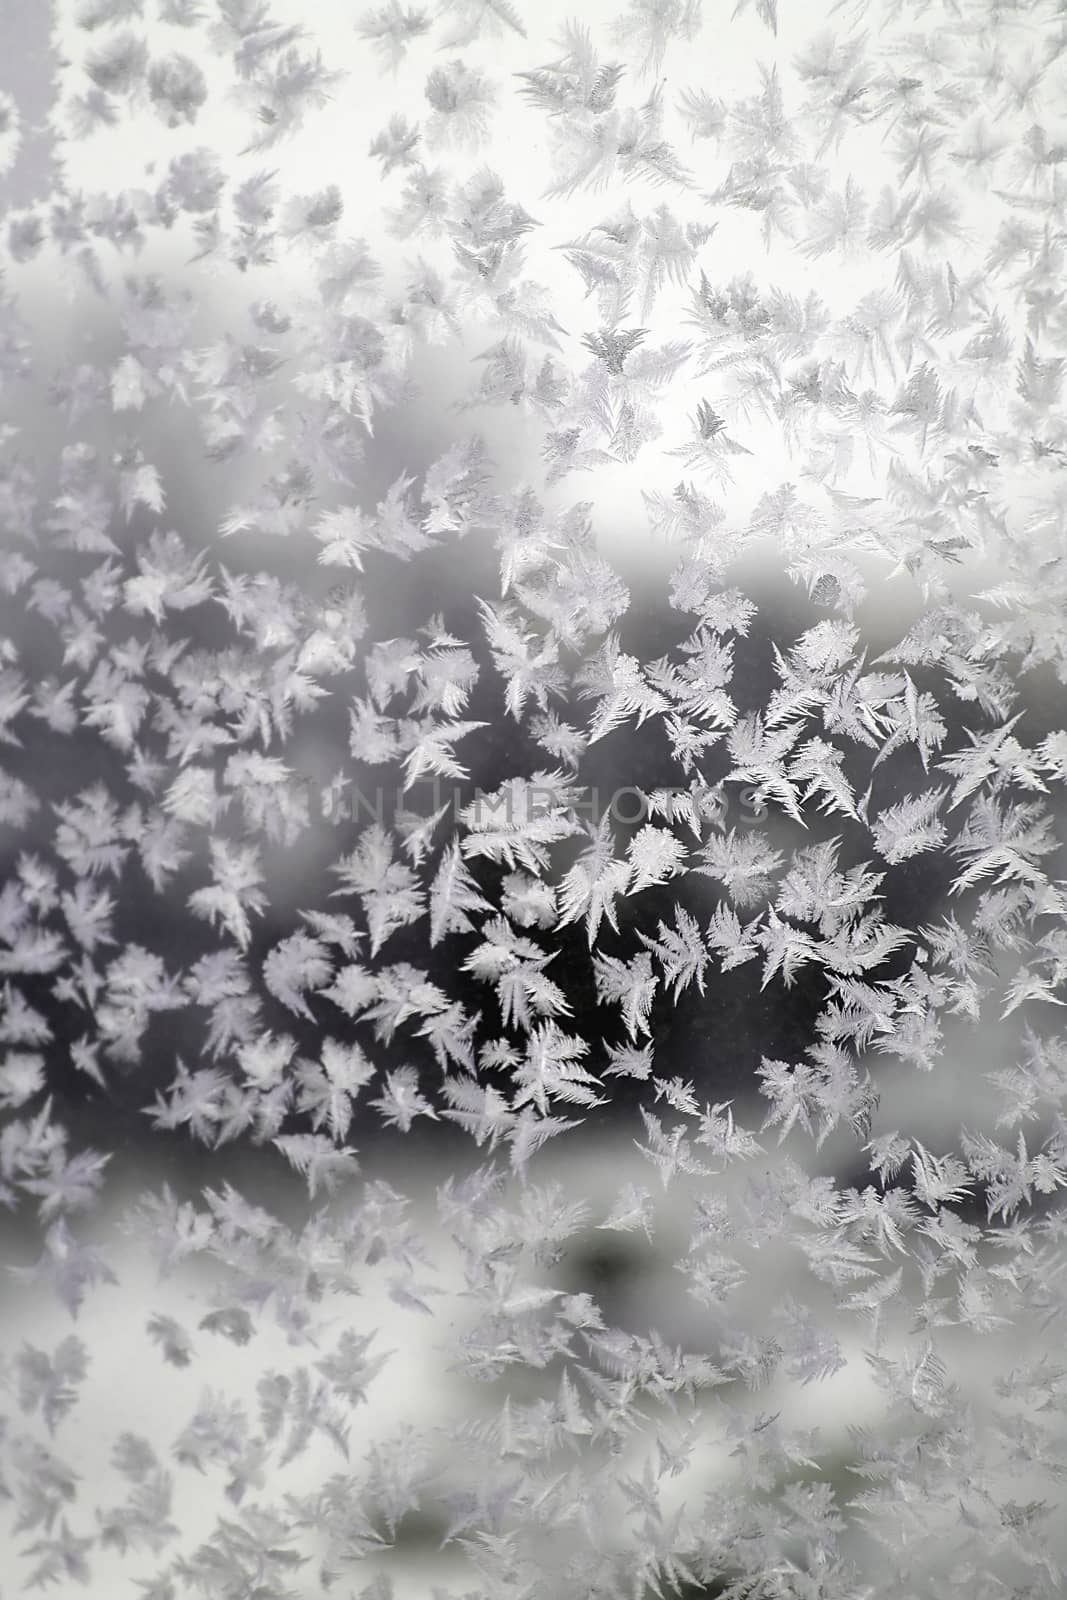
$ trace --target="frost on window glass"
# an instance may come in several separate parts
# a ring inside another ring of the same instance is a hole
[[[791,0],[598,0],[577,14],[560,0],[297,5],[297,0],[56,0],[19,22],[27,89],[0,85],[0,1600],[44,1590],[158,1600],[619,1600],[878,1600],[1055,1596],[1065,1585],[1067,1058],[1067,458],[1064,186],[1067,31],[1054,0],[869,0],[814,9]]]

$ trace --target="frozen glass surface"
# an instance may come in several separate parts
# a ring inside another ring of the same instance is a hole
[[[353,6],[346,0],[0,0],[0,1437],[0,1600],[44,1590],[119,1600],[563,1600],[843,1600],[1050,1597],[1063,1589],[1067,893],[1067,549],[1062,282],[1067,34],[1058,4],[957,0],[807,7],[796,0],[645,0],[584,6],[479,0]]]

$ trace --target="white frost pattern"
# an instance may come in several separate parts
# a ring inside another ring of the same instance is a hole
[[[795,0],[631,0],[625,9],[464,0],[354,7],[339,0],[57,0],[54,192],[6,214],[0,284],[0,1204],[8,1214],[0,1404],[0,1591],[221,1600],[540,1600],[720,1596],[725,1600],[1042,1599],[1065,1591],[1067,1057],[1064,787],[1067,782],[1067,314],[1064,298],[1067,24],[1057,0],[879,0],[814,9]],[[16,99],[0,93],[0,181],[29,148]],[[613,1248],[647,1264],[643,1297],[611,1289]]]

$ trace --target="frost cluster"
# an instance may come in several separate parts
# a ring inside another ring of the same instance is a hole
[[[1067,1409],[1067,1033],[1056,1031],[1067,979],[1067,468],[1065,256],[1067,25],[1057,0],[881,0],[824,7],[774,0],[598,0],[581,15],[519,1],[59,0],[55,20],[54,191],[4,217],[0,290],[0,1204],[9,1215],[0,1401],[0,1592],[223,1599],[635,1600],[704,1595],[736,1600],[1036,1599],[1063,1593]],[[657,1329],[657,1306],[614,1319],[593,1269],[597,1238],[658,1248],[692,1307],[687,1345]],[[858,1369],[879,1405],[829,1442],[809,1395]],[[388,1419],[411,1366],[387,1341],[417,1324],[425,1405]],[[26,148],[18,107],[0,94],[0,176]],[[154,1365],[147,1393],[124,1391],[114,1334]],[[437,1548],[422,1590],[397,1560],[419,1538]],[[620,1152],[606,1188],[587,1153],[609,1128]],[[753,1018],[793,1017],[765,1050]]]

